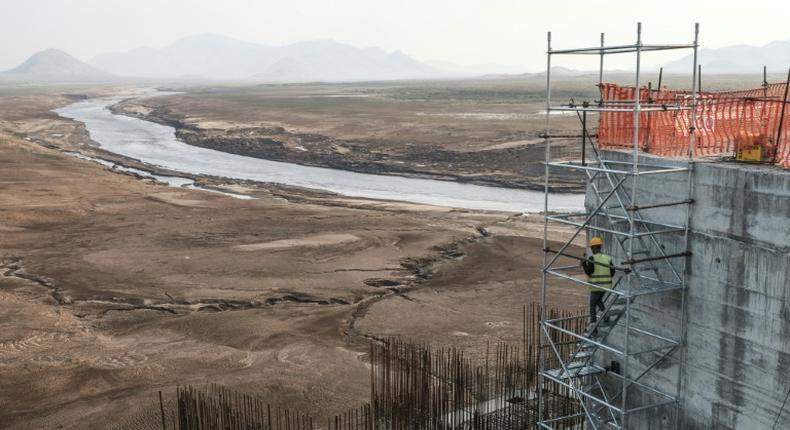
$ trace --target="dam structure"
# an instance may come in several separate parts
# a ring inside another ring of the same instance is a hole
[[[588,179],[584,211],[574,212],[546,212],[542,301],[544,309],[553,286],[573,284],[584,289],[595,287],[579,267],[588,258],[577,249],[592,237],[603,238],[603,253],[612,257],[613,278],[604,298],[605,309],[583,333],[570,329],[570,324],[589,315],[541,319],[539,397],[543,396],[545,383],[560,384],[568,389],[581,407],[571,415],[552,414],[539,399],[538,426],[547,429],[560,428],[563,422],[581,418],[588,429],[767,429],[790,428],[790,413],[786,405],[790,390],[790,175],[786,162],[788,113],[758,124],[763,141],[773,145],[763,163],[747,163],[727,159],[736,151],[742,135],[755,132],[730,133],[732,142],[716,143],[719,152],[711,153],[709,135],[721,132],[725,118],[717,116],[715,96],[699,93],[697,72],[698,26],[692,43],[681,45],[647,45],[642,42],[640,24],[635,45],[605,46],[602,34],[600,47],[574,50],[552,50],[549,36],[548,71],[553,55],[600,55],[601,69],[598,83],[603,92],[603,62],[606,54],[635,53],[638,68],[630,96],[581,104],[551,104],[551,74],[547,75],[546,190],[551,190],[552,171],[571,168],[585,173]],[[666,49],[689,49],[694,52],[690,91],[672,93],[672,98],[640,82],[639,69],[641,53]],[[582,125],[582,160],[570,160],[552,156],[550,117],[552,111],[576,112]],[[574,236],[560,244],[548,240],[549,226],[555,224],[575,227]],[[587,129],[587,114],[599,116],[597,134]],[[627,117],[626,129],[612,134],[612,125]],[[770,106],[777,100],[766,95],[757,106]],[[673,145],[672,155],[663,150],[669,142]],[[659,133],[669,134],[667,123],[673,139],[663,139]],[[571,349],[566,346],[568,336],[573,338]]]

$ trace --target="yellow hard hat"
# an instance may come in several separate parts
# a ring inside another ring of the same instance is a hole
[[[602,246],[603,244],[603,240],[599,237],[592,237],[590,241],[590,246]]]

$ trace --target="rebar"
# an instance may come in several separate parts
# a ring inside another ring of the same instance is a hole
[[[542,389],[543,416],[550,418],[579,414],[575,418],[558,421],[554,429],[575,429],[584,421],[578,402],[568,388],[548,380],[538,387],[539,361],[542,356],[548,366],[557,366],[559,361],[553,354],[541,354],[539,322],[542,313],[539,305],[533,304],[522,309],[522,336],[516,345],[500,342],[493,346],[487,344],[483,356],[471,354],[457,347],[437,347],[396,339],[370,344],[370,402],[328,418],[325,427],[317,427],[308,413],[284,408],[267,403],[258,397],[213,384],[200,388],[189,386],[177,388],[174,416],[173,430],[319,430],[448,430],[453,429],[482,430],[503,430],[532,428],[538,420],[538,388]],[[580,334],[587,325],[581,311],[573,312],[546,308],[545,315],[553,319],[564,318],[563,327],[573,333]],[[573,353],[576,343],[572,335],[559,333],[551,336],[552,344],[566,357]],[[161,413],[165,417],[164,407],[160,405]]]

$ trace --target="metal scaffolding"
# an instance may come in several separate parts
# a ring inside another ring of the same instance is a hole
[[[541,297],[542,309],[547,309],[547,292],[555,283],[574,284],[582,288],[594,287],[579,270],[579,264],[568,264],[568,260],[585,260],[569,253],[569,248],[583,231],[607,237],[608,253],[623,256],[619,263],[612,262],[616,274],[611,288],[606,288],[605,309],[597,321],[581,334],[568,329],[569,320],[588,316],[551,319],[541,314],[539,402],[539,428],[553,429],[561,422],[582,416],[586,418],[586,428],[597,429],[608,428],[627,429],[635,414],[659,408],[673,408],[675,428],[678,424],[681,393],[685,318],[670,322],[675,328],[640,326],[640,318],[634,318],[635,305],[643,295],[673,294],[680,312],[684,316],[689,227],[692,199],[692,183],[695,112],[697,101],[697,60],[699,25],[695,24],[694,43],[678,45],[656,45],[642,44],[641,23],[637,27],[637,39],[634,45],[605,46],[603,33],[599,47],[555,50],[551,46],[551,32],[548,36],[546,91],[547,95],[545,141],[544,254]],[[635,88],[636,100],[577,104],[553,105],[551,97],[552,83],[551,73],[552,57],[556,55],[600,55],[599,85],[603,84],[604,59],[607,54],[633,53],[636,59]],[[693,53],[691,103],[671,105],[653,103],[651,99],[643,100],[639,92],[642,52],[689,48]],[[689,135],[688,164],[680,166],[663,163],[658,158],[639,156],[639,116],[648,112],[689,109],[691,117]],[[620,161],[604,158],[587,129],[587,113],[633,111],[633,147],[630,161]],[[551,112],[577,112],[582,124],[582,145],[591,145],[591,160],[572,161],[553,161],[551,146]],[[549,213],[549,195],[552,169],[571,169],[585,173],[588,181],[586,210],[580,212]],[[685,199],[676,201],[646,201],[640,198],[638,184],[648,176],[664,175],[687,182],[688,193]],[[550,380],[570,389],[580,402],[582,413],[566,416],[549,416],[543,404],[544,384]],[[575,233],[560,248],[552,249],[547,236],[550,222],[576,227]],[[684,223],[665,223],[649,219],[645,215],[646,210],[675,207],[683,211]],[[647,377],[669,359],[677,360],[674,378]],[[576,341],[572,354],[562,354],[556,339],[558,333],[572,336]],[[549,363],[560,363],[554,368],[546,368]]]

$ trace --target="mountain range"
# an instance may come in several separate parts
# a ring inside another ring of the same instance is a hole
[[[86,63],[56,49],[49,49],[35,54],[16,68],[0,73],[0,80],[47,81],[120,81],[132,78],[208,80],[241,80],[255,82],[334,82],[347,81],[482,77],[493,79],[512,77],[539,77],[546,72],[518,74],[518,68],[503,66],[461,66],[444,62],[421,62],[399,51],[388,52],[378,48],[361,48],[329,40],[308,41],[279,46],[250,43],[215,34],[201,34],[183,38],[164,48],[143,47],[124,52],[107,53],[98,55]],[[790,66],[790,40],[773,42],[761,47],[741,45],[714,49],[701,49],[698,54],[705,74],[758,73],[765,64],[771,72],[784,71]],[[672,73],[689,73],[693,57],[688,56],[664,65],[665,71]],[[573,77],[592,73],[553,67],[554,77]],[[500,70],[510,74],[491,73]]]
[[[248,80],[258,82],[291,82],[417,79],[469,76],[458,72],[441,69],[415,59],[399,51],[387,52],[378,48],[360,48],[329,40],[306,41],[282,46],[272,46],[246,42],[215,34],[202,34],[181,39],[163,48],[145,47],[123,52],[101,54],[85,63],[62,51],[51,49],[37,53],[21,65],[0,75],[6,79],[49,80],[85,80],[133,78],[172,79]]]
[[[363,49],[329,40],[309,41],[280,46],[274,46],[251,43],[213,34],[202,34],[181,39],[164,48],[141,48],[126,52],[111,53],[98,55],[88,63],[93,66],[120,76],[159,78],[175,78],[183,76],[196,76],[214,79],[249,79],[280,82],[289,81],[340,81],[427,78],[439,76],[443,73],[398,51],[389,53],[377,48]]]
[[[763,46],[736,45],[715,49],[699,49],[699,63],[702,67],[703,73],[712,74],[761,73],[763,65],[767,66],[769,72],[786,72],[790,66],[790,40],[784,41],[775,41]],[[689,55],[678,60],[670,62],[664,65],[665,71],[672,73],[690,73],[693,61],[693,56]]]

